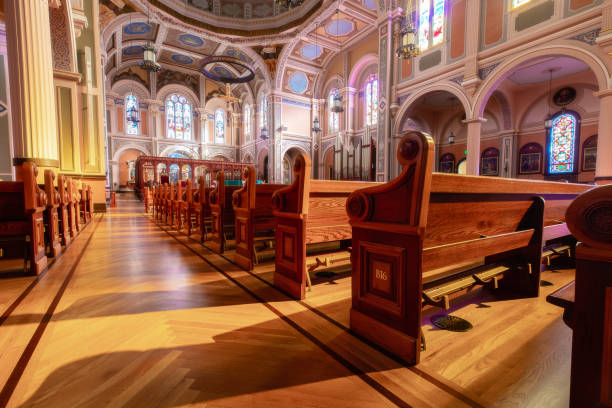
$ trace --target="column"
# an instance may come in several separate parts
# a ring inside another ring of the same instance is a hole
[[[345,130],[349,135],[353,132],[355,128],[359,128],[359,126],[355,126],[355,111],[356,107],[355,100],[355,95],[357,90],[354,88],[347,87],[343,89],[344,93],[344,97],[346,102],[345,107]]]
[[[609,159],[612,157],[612,88],[598,92],[596,95],[600,98],[600,111],[598,129],[597,152],[597,156],[595,176],[595,181],[599,184],[612,184],[612,160]]]
[[[269,170],[269,183],[282,183],[282,159],[281,155],[282,135],[282,97],[273,93],[268,97],[269,129],[269,146],[268,150]]]
[[[391,74],[392,60],[394,56],[392,53],[392,30],[391,17],[387,18],[378,26],[379,40],[379,62],[378,66],[379,92],[379,109],[378,124],[376,142],[376,170],[375,181],[388,181],[388,169],[389,158],[388,151],[389,147],[390,131],[389,99],[391,91],[391,86],[392,78]]]
[[[500,136],[501,142],[501,146],[500,153],[501,155],[499,165],[500,169],[499,170],[500,177],[510,178],[515,176],[515,167],[516,159],[515,161],[516,138],[513,130],[503,132]]]
[[[111,187],[112,191],[118,191],[119,189],[119,179],[120,181],[119,172],[119,165],[118,161],[111,161],[113,160],[109,161],[109,165],[111,166],[111,180],[112,184]]]
[[[20,163],[24,161],[32,161],[43,167],[59,168],[58,142],[54,93],[53,70],[48,1],[32,1],[10,0],[5,3],[5,14],[8,44],[9,69],[11,100],[11,114],[12,118],[15,156],[14,163]]]
[[[479,85],[481,81],[478,75],[478,59],[480,17],[481,2],[477,1],[468,1],[466,5],[467,18],[466,27],[470,28],[466,31],[465,48],[465,63],[464,76],[462,86],[466,88],[469,94],[473,94]]]
[[[207,148],[207,133],[208,115],[208,111],[202,108],[197,108],[198,115],[198,119],[200,142],[200,156],[202,159],[206,159],[208,155]]]
[[[466,170],[467,175],[478,175],[480,166],[480,148],[481,126],[485,119],[483,118],[476,118],[463,121],[467,126],[467,147]]]

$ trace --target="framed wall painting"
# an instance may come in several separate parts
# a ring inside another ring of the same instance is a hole
[[[597,153],[597,135],[593,135],[586,140],[583,145],[582,160],[582,171],[594,171],[596,167]]]
[[[529,143],[519,148],[519,174],[540,174],[542,171],[543,147],[537,143]]]
[[[484,176],[499,176],[499,150],[496,148],[486,148],[481,155],[481,165],[480,174]]]
[[[454,173],[455,169],[455,159],[454,155],[450,153],[445,153],[440,159],[439,167],[439,171],[443,173]]]

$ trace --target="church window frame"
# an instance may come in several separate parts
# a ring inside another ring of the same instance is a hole
[[[134,107],[136,111],[136,117],[139,118],[139,104],[138,97],[132,93],[128,93],[125,98],[125,115],[126,129],[125,133],[131,136],[135,136],[139,135],[140,131],[139,121],[133,121],[129,119],[127,113],[130,108]]]
[[[214,120],[214,129],[215,143],[220,144],[225,144],[225,111],[219,108],[215,111]]]
[[[445,42],[446,36],[446,15],[447,11],[446,0],[418,0],[418,12],[417,16],[418,24],[418,43],[421,51],[426,51],[441,45]]]
[[[366,108],[365,106],[366,126],[375,126],[378,122],[378,102],[379,80],[375,74],[371,74],[368,78],[365,87],[365,100]]]
[[[166,98],[165,108],[166,124],[166,138],[170,139],[187,140],[193,140],[193,110],[190,101],[182,95],[177,93],[173,93]]]
[[[578,174],[578,164],[580,132],[580,115],[576,112],[568,110],[563,110],[554,114],[551,120],[551,126],[547,133],[546,150],[546,174],[552,176],[558,176]]]

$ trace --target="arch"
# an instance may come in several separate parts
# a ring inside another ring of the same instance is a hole
[[[163,104],[165,104],[167,98],[171,95],[176,93],[181,95],[185,97],[191,105],[194,111],[198,107],[200,106],[199,99],[195,93],[188,87],[183,85],[177,84],[168,84],[161,88],[157,93],[157,100]]]
[[[243,156],[242,161],[244,163],[252,163],[253,165],[253,157],[251,153],[248,152]]]
[[[141,151],[144,155],[148,156],[152,155],[149,150],[142,146],[134,144],[124,144],[126,145],[121,145],[113,154],[113,156],[112,160],[114,161],[118,161],[122,153],[126,150],[137,150]]]
[[[148,89],[142,84],[136,81],[128,79],[123,79],[114,83],[110,91],[119,95],[124,98],[127,94],[132,93],[138,97],[140,103],[145,100],[150,99],[150,93]]]
[[[427,94],[434,91],[446,91],[458,98],[463,107],[465,113],[468,118],[472,115],[472,108],[469,97],[464,92],[462,88],[456,84],[448,81],[445,81],[426,87],[410,95],[402,104],[395,117],[401,119],[394,122],[394,128],[391,133],[397,133],[401,128],[397,128],[398,124],[401,123],[407,113],[414,103]]]
[[[170,154],[176,152],[181,152],[194,159],[199,159],[199,155],[198,152],[187,145],[176,144],[174,145],[170,145],[165,148],[160,154],[161,157],[166,157]]]
[[[350,74],[349,75],[348,86],[354,88],[358,85],[357,82],[362,72],[368,68],[373,65],[378,65],[378,56],[373,53],[369,53],[360,58],[355,64]]]
[[[552,44],[548,45],[544,45],[534,50],[525,51],[517,56],[502,62],[484,82],[476,93],[473,112],[475,116],[480,116],[483,111],[489,98],[502,82],[520,68],[521,64],[539,58],[559,55],[571,57],[579,60],[588,65],[595,76],[600,90],[607,89],[610,85],[610,75],[604,63],[600,60],[598,56],[587,50],[574,45],[562,44]]]
[[[321,164],[323,168],[323,173],[321,178],[328,180],[334,180],[333,174],[334,168],[334,151],[335,149],[333,144],[326,148],[321,157]]]
[[[327,97],[331,89],[336,88],[340,90],[345,87],[345,79],[338,74],[333,74],[325,83],[322,89],[318,90],[319,99],[323,99]],[[320,97],[323,96],[323,98]]]
[[[305,150],[303,146],[296,144],[291,144],[287,146],[286,146],[282,152],[281,157],[284,158],[284,157],[290,150],[295,149],[299,150],[300,152],[310,158],[310,154]]]

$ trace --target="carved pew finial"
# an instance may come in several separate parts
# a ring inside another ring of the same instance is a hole
[[[346,203],[346,209],[352,223],[366,221],[395,223],[403,225],[424,228],[427,216],[427,208],[431,183],[431,168],[433,164],[433,141],[431,137],[421,132],[414,131],[403,136],[398,146],[397,159],[403,167],[402,173],[395,179],[383,185],[356,191],[349,196]],[[408,205],[403,205],[390,211],[390,206],[399,201]]]
[[[256,173],[254,166],[246,166],[242,171],[242,180],[243,184],[241,188],[233,192],[232,198],[232,202],[235,207],[239,207],[246,208],[250,209],[255,207],[255,195]]]
[[[309,157],[303,154],[299,154],[296,158],[293,166],[294,176],[294,180],[292,184],[285,188],[276,191],[273,195],[272,200],[272,204],[275,211],[279,211],[302,214],[308,214],[308,208],[307,201],[309,196],[309,192],[311,168],[311,162]]]
[[[590,190],[577,197],[569,206],[566,213],[566,223],[573,236],[588,247],[601,250],[612,251],[612,185],[604,185]]]

